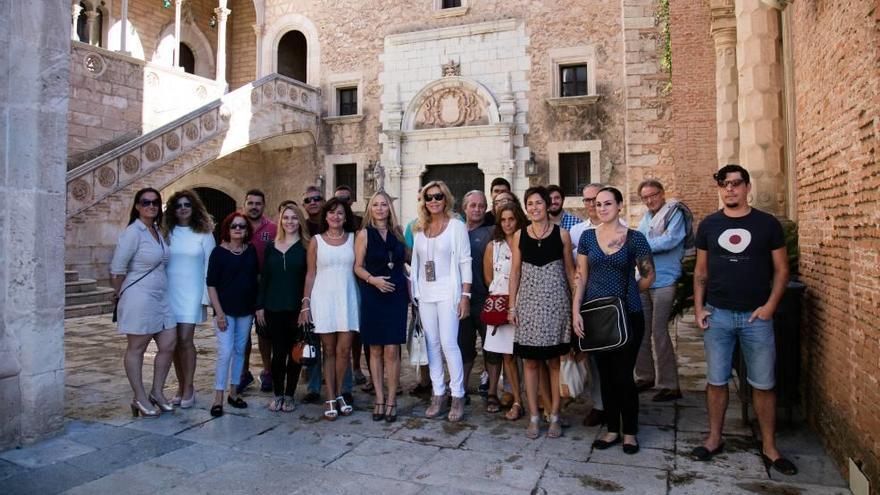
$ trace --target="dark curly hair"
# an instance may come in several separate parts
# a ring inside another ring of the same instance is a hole
[[[354,232],[356,229],[355,221],[353,213],[348,203],[334,197],[328,200],[322,208],[320,222],[320,233],[326,232],[329,228],[327,217],[328,213],[334,210],[339,206],[343,206],[345,218],[343,225],[343,232]]]
[[[512,211],[516,222],[516,231],[527,226],[529,222],[525,213],[517,202],[510,202],[499,207],[495,221],[495,226],[493,232],[493,240],[498,241],[502,241],[506,239],[506,236],[501,225],[501,217],[504,211]]]
[[[200,198],[195,191],[188,189],[184,189],[173,194],[167,201],[165,205],[166,216],[165,214],[161,225],[163,236],[168,240],[173,230],[178,224],[178,220],[176,214],[176,205],[180,199],[185,198],[189,200],[191,204],[192,213],[190,221],[190,226],[194,232],[201,233],[212,233],[214,229],[214,222]]]

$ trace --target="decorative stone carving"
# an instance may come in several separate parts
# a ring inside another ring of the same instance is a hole
[[[165,135],[164,139],[165,145],[168,149],[172,151],[176,151],[180,146],[180,138],[176,133],[172,132]]]
[[[70,191],[73,198],[78,201],[85,201],[89,197],[91,193],[91,189],[89,185],[85,180],[81,179],[75,179],[70,185]]]
[[[301,95],[301,100],[304,105],[306,105],[309,103],[310,97],[308,93],[309,92],[303,91]]]
[[[99,168],[97,175],[98,182],[102,187],[109,188],[116,184],[116,180],[117,174],[113,169],[107,166]]]
[[[202,85],[200,85],[196,88],[195,92],[196,96],[201,100],[204,100],[207,96],[207,92],[206,88]]]
[[[147,144],[144,148],[144,155],[147,160],[151,162],[157,162],[161,157],[161,149],[156,143],[152,142]]]
[[[460,87],[449,87],[439,89],[424,99],[416,115],[415,128],[420,129],[455,127],[475,125],[484,125],[489,123],[486,107],[486,102],[476,93],[468,89]]]
[[[231,118],[232,114],[232,110],[229,105],[225,105],[220,108],[219,113],[220,119],[224,122],[228,122]]]
[[[159,79],[158,75],[154,72],[150,71],[145,76],[146,85],[150,87],[155,88],[159,86]]]
[[[275,91],[280,98],[285,98],[287,95],[287,87],[286,85],[282,83],[278,83]]]
[[[263,94],[266,99],[271,99],[273,96],[274,92],[273,85],[269,84],[267,84],[263,86]]]
[[[121,160],[122,170],[127,174],[131,175],[137,173],[140,167],[140,160],[136,157],[130,154],[124,156]]]
[[[259,102],[259,90],[255,88],[251,93],[251,103],[256,106]]]
[[[106,63],[102,56],[96,53],[88,53],[84,58],[83,62],[85,69],[95,77],[100,76],[105,71],[106,67]]]
[[[461,74],[460,63],[456,63],[455,61],[451,60],[447,63],[442,65],[442,77],[458,76],[462,75]]]
[[[195,141],[199,136],[199,132],[198,128],[196,124],[191,122],[185,125],[183,131],[187,139],[191,141]]]
[[[205,130],[210,131],[214,131],[216,123],[214,116],[211,114],[207,114],[202,117],[202,124]]]
[[[299,94],[295,88],[291,87],[288,94],[289,98],[290,101],[294,103],[298,100],[299,96]]]

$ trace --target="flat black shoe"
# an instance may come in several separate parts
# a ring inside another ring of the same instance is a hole
[[[635,383],[635,387],[638,393],[653,389],[654,385],[655,387],[655,382],[640,381],[636,381]]]
[[[387,408],[391,410],[390,411],[385,413],[385,421],[388,423],[392,423],[396,421],[397,419],[396,408],[396,404],[389,404],[391,405],[387,405]]]
[[[626,454],[632,455],[638,453],[641,447],[637,444],[630,444],[624,443],[622,447],[623,452]]]
[[[247,408],[248,406],[246,402],[240,397],[233,399],[231,397],[227,397],[227,400],[228,404],[235,408],[240,409]]]
[[[598,439],[593,442],[592,445],[593,449],[604,450],[609,448],[612,446],[622,442],[622,435],[618,435],[615,439],[609,442],[604,440]]]
[[[215,405],[211,407],[210,411],[210,415],[213,417],[219,417],[223,415],[223,409],[222,405]]]
[[[655,402],[663,402],[677,400],[682,398],[681,390],[675,389],[661,389],[658,393],[653,396],[652,401]]]
[[[722,452],[724,447],[724,443],[722,441],[714,450],[710,450],[703,446],[699,446],[695,448],[691,451],[691,455],[692,459],[697,461],[706,462],[710,461],[714,456]]]
[[[798,471],[795,465],[789,460],[781,455],[775,461],[766,456],[765,454],[761,453],[761,456],[765,466],[767,469],[772,468],[781,473],[790,476],[796,475]]]

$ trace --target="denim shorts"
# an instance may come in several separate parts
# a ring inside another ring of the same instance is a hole
[[[747,369],[747,381],[754,389],[769,390],[775,387],[775,369],[776,353],[775,338],[772,320],[767,321],[757,318],[749,324],[752,311],[737,311],[718,308],[706,304],[706,310],[712,313],[708,319],[708,328],[703,334],[707,366],[707,380],[710,385],[726,387],[731,377],[733,354],[737,338],[739,339],[742,354],[745,360]]]

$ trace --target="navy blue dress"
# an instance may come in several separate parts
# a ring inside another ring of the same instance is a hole
[[[361,294],[360,332],[363,343],[367,345],[393,345],[405,343],[409,296],[407,289],[407,282],[404,270],[405,256],[405,245],[392,232],[388,232],[384,241],[376,228],[367,226],[367,244],[364,267],[372,276],[390,276],[389,281],[395,285],[395,290],[390,293],[382,293],[375,287],[358,278]],[[389,269],[389,263],[393,264]]]

